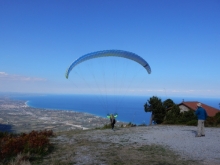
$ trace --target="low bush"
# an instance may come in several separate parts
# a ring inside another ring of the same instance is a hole
[[[53,136],[54,135],[52,130],[46,131],[48,130],[45,130],[41,131],[33,131],[27,134],[28,133],[14,134],[4,133],[0,133],[0,162],[3,162],[12,158],[21,153],[27,153],[41,155],[41,156],[48,153],[52,148],[52,144],[50,142],[49,137]]]
[[[192,121],[188,121],[186,124],[186,125],[191,126],[197,126],[198,121],[196,120],[190,120]]]

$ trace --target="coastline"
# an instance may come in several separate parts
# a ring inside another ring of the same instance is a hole
[[[31,102],[29,101],[25,101],[25,105],[24,106],[26,107],[38,109],[48,110],[55,111],[65,111],[70,112],[81,113],[87,115],[91,115],[96,117],[99,118],[107,119],[107,118],[101,115],[92,114],[92,113],[78,111],[76,110],[62,109],[47,108],[39,108],[32,106],[28,105],[28,102]],[[129,123],[129,122],[117,120],[117,122],[122,123]]]
[[[86,113],[104,118],[107,118],[106,114],[115,113],[119,114],[117,121],[128,123],[130,122],[134,124],[139,125],[146,124],[147,126],[150,122],[150,118],[151,114],[145,112],[143,106],[145,103],[146,98],[142,96],[138,96],[136,97],[132,96],[128,96],[121,98],[121,96],[114,97],[110,96],[105,100],[101,100],[97,97],[92,95],[86,96],[88,95],[52,95],[40,96],[38,95],[34,96],[29,96],[23,95],[15,97],[11,97],[18,100],[24,100],[24,101],[28,100],[27,104],[33,108],[57,110],[75,111],[79,112]]]
[[[39,130],[50,129],[56,132],[72,130],[78,129],[83,130],[91,129],[95,128],[102,127],[106,124],[109,124],[109,119],[93,115],[86,113],[73,111],[45,109],[35,108],[28,106],[28,101],[15,100],[5,99],[0,99],[0,114],[1,118],[0,123],[0,131],[14,132],[16,133],[25,132],[29,132],[33,130]],[[124,124],[121,122],[117,122],[118,125]]]
[[[23,95],[11,98],[24,100],[24,101],[28,100],[25,104],[30,106],[28,107],[39,109],[53,110],[64,111],[74,111],[82,113],[87,113],[99,117],[106,118],[106,114],[111,113],[118,113],[117,121],[128,123],[130,122],[137,125],[149,125],[150,123],[151,113],[145,113],[143,106],[147,101],[147,97],[134,97],[129,96],[119,100],[123,100],[122,104],[114,101],[116,99],[108,100],[109,102],[104,104],[103,102],[97,100],[97,97],[84,95],[50,95],[43,95],[45,96],[37,95]],[[217,99],[207,98],[193,98],[189,97],[184,99],[186,101],[199,101],[206,104],[211,106],[217,103]],[[179,103],[180,97],[172,98],[175,103]],[[163,101],[166,98],[162,98]],[[115,102],[116,106],[113,106]]]
[[[28,101],[25,101],[25,107],[31,107],[28,105]]]
[[[90,128],[84,127],[81,125],[76,125],[72,124],[67,121],[68,122],[64,122],[64,124],[78,128],[83,130],[87,130]],[[47,120],[47,122],[52,119],[49,117],[40,117],[39,115],[39,119],[45,121],[43,120]],[[46,111],[65,111],[67,110],[59,110],[47,109],[43,109]],[[39,109],[34,107],[28,106],[30,105],[25,104],[25,107],[34,108],[37,110],[41,110]],[[45,128],[54,128],[49,126],[47,127]],[[76,111],[69,111],[74,113]],[[68,112],[68,110],[66,111]]]

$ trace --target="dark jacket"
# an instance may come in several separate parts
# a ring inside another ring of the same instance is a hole
[[[206,110],[204,108],[200,107],[198,107],[195,113],[199,121],[200,120],[206,120],[207,116]]]
[[[116,124],[114,123],[116,122],[114,117],[110,117],[110,121],[112,124]]]

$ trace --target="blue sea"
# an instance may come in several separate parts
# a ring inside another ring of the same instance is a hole
[[[49,109],[74,111],[88,113],[105,118],[107,114],[114,113],[118,113],[117,121],[130,122],[137,125],[144,124],[148,125],[150,121],[151,114],[150,112],[146,113],[144,110],[144,105],[151,96],[112,96],[90,95],[20,95],[12,98],[14,99],[27,101],[27,105],[31,107]],[[216,98],[191,98],[173,97],[172,100],[177,104],[181,103],[184,98],[184,101],[198,101],[213,107],[219,109],[220,99]],[[169,98],[162,98],[158,97],[163,101]]]

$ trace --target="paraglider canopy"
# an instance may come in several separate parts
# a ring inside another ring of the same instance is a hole
[[[96,110],[105,111],[105,116],[110,119],[112,113],[114,118],[122,121],[124,120],[123,116],[130,116],[129,120],[133,121],[139,109],[143,110],[137,106],[131,107],[127,107],[124,103],[126,99],[131,99],[125,96],[132,95],[136,92],[145,93],[143,86],[146,84],[144,80],[147,77],[144,75],[151,73],[151,68],[147,61],[140,56],[134,53],[122,50],[104,50],[90,53],[81,56],[70,64],[66,71],[65,77],[68,79],[71,71],[74,76],[70,78],[71,83],[76,87],[74,92],[81,94],[92,94],[95,101],[91,104],[96,103],[97,108],[95,108]],[[102,57],[108,57],[106,58],[101,58]],[[96,59],[98,60],[91,60]]]
[[[104,51],[99,51],[91,53],[89,53],[80,57],[71,64],[68,68],[65,75],[68,80],[69,74],[74,67],[79,64],[83,62],[94,58],[105,57],[113,56],[116,57],[120,57],[135,61],[136,62],[143,66],[147,71],[150,75],[151,71],[151,69],[148,63],[141,57],[134,53],[126,51],[120,50],[102,50]]]

